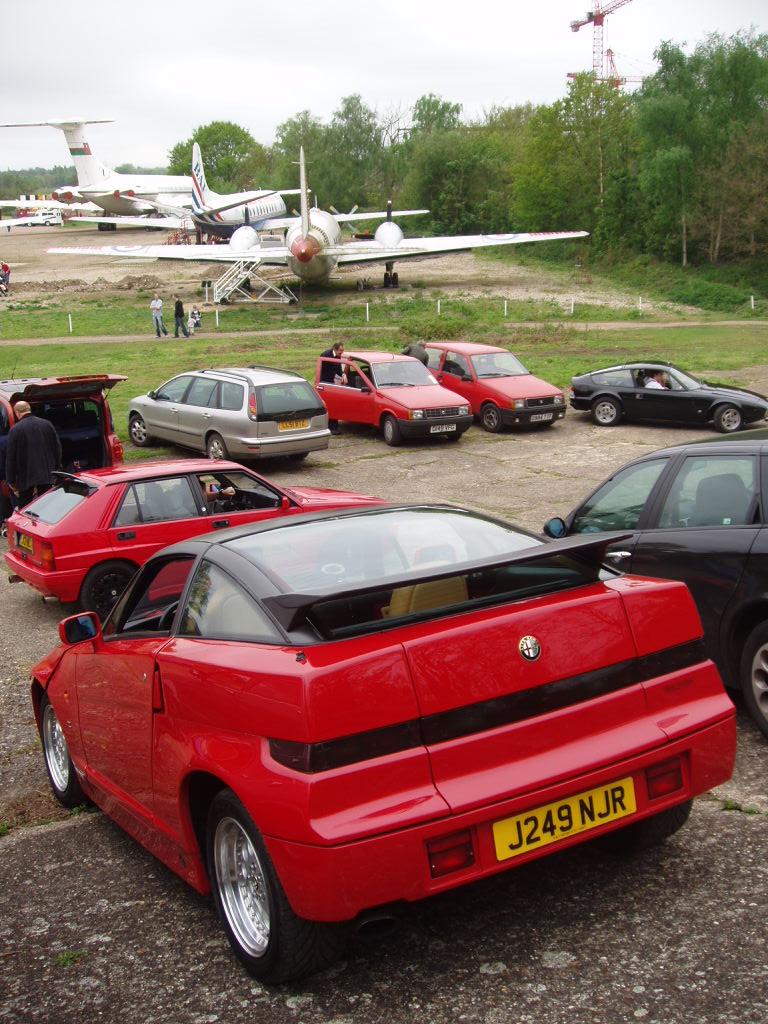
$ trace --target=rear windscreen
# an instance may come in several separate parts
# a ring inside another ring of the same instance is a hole
[[[24,514],[38,521],[52,525],[60,522],[75,508],[85,501],[89,493],[89,489],[81,483],[74,481],[48,491],[25,507]]]
[[[257,402],[261,419],[272,419],[291,418],[301,415],[314,415],[326,409],[312,387],[305,380],[267,385],[256,388]]]

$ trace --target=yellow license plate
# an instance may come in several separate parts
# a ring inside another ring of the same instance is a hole
[[[309,421],[305,419],[301,420],[278,422],[278,430],[287,430],[304,429],[308,427]]]
[[[628,777],[557,802],[542,806],[494,823],[493,832],[497,859],[501,861],[515,857],[563,840],[570,836],[594,829],[608,822],[630,816],[637,811],[632,777]]]
[[[18,546],[30,552],[33,552],[33,537],[19,533],[17,535],[17,540]]]

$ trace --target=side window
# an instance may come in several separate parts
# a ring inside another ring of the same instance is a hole
[[[224,638],[254,641],[282,643],[283,639],[274,625],[258,604],[235,580],[222,570],[209,562],[202,561],[191,584],[187,602],[180,620],[179,634],[209,638]]]
[[[660,516],[659,527],[739,526],[754,522],[757,506],[757,465],[755,457],[746,455],[711,455],[707,456],[690,456],[684,460],[674,480]]]
[[[113,526],[119,527],[138,524],[142,521],[135,490],[132,484],[127,489],[124,497],[113,523]]]
[[[185,400],[186,404],[199,407],[216,407],[216,394],[218,382],[209,378],[195,378]]]
[[[105,637],[130,632],[162,631],[167,632],[170,628],[180,598],[184,589],[195,560],[187,555],[179,558],[164,560],[155,559],[143,568],[134,586],[125,591],[110,615],[104,627]]]
[[[143,522],[154,522],[189,518],[198,516],[199,512],[194,494],[186,477],[178,477],[135,483],[135,500],[137,501]]]
[[[439,370],[443,350],[427,348],[428,363],[427,364],[429,369],[435,371]]]
[[[578,533],[630,529],[636,528],[643,509],[655,485],[667,463],[666,457],[629,467],[621,471],[596,492],[580,510],[574,519],[572,532]]]
[[[199,474],[197,478],[205,496],[209,511],[213,513],[262,509],[276,509],[281,506],[282,496],[260,479],[244,472],[230,470],[225,472],[208,472]]]
[[[179,402],[183,400],[188,389],[194,378],[189,375],[183,375],[169,381],[160,388],[155,394],[155,400],[162,401]]]
[[[592,375],[594,383],[599,386],[614,387],[625,387],[629,388],[638,387],[642,387],[644,382],[644,371],[639,371],[639,377],[633,378],[632,372],[628,369],[618,368],[596,373]]]
[[[471,377],[468,360],[462,355],[455,353],[447,352],[443,368],[443,372],[462,377],[464,376]]]
[[[244,401],[244,386],[231,382],[222,382],[220,387],[219,408],[228,411],[241,411]]]

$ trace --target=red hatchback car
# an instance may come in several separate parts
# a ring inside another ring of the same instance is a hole
[[[447,506],[381,506],[283,518],[195,538],[159,552],[141,569],[102,627],[91,612],[61,623],[62,644],[32,669],[32,698],[53,793],[68,807],[89,796],[156,856],[201,892],[211,891],[233,947],[245,966],[263,982],[280,982],[323,967],[341,952],[345,933],[338,925],[366,913],[383,919],[399,905],[464,885],[595,837],[620,852],[656,844],[684,825],[694,797],[729,779],[734,765],[735,711],[706,652],[694,603],[684,584],[622,575],[604,566],[605,548],[618,534],[545,541],[498,520]]]
[[[394,447],[404,441],[442,437],[456,441],[472,422],[471,409],[461,395],[440,386],[430,371],[417,359],[403,355],[374,351],[345,352],[340,359],[322,357],[318,360],[315,386],[327,407],[330,421],[343,421],[371,425],[380,429],[386,443]]]
[[[381,502],[373,497],[346,492],[313,488],[282,489],[233,462],[201,459],[141,463],[77,474],[56,473],[56,486],[8,519],[9,550],[4,555],[13,581],[24,581],[46,596],[53,596],[64,602],[75,602],[104,618],[137,569],[160,548],[188,537],[235,525],[304,512]]]
[[[446,342],[427,342],[426,346],[430,368],[442,384],[458,393],[470,402],[473,414],[479,418],[484,429],[495,433],[509,426],[549,426],[566,415],[565,398],[561,390],[531,374],[513,354],[504,348],[476,343]]]

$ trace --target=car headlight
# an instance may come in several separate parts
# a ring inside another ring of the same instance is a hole
[[[526,399],[518,399],[516,400],[512,400],[511,405],[512,409],[524,409],[526,406]]]
[[[558,394],[558,395],[554,397],[554,404],[563,404],[564,400],[564,396],[562,394]]]
[[[409,411],[409,419],[421,419],[425,418],[425,409],[414,409]]]
[[[466,405],[464,406],[460,406],[458,410],[460,415],[469,415],[470,411],[470,405]]]

